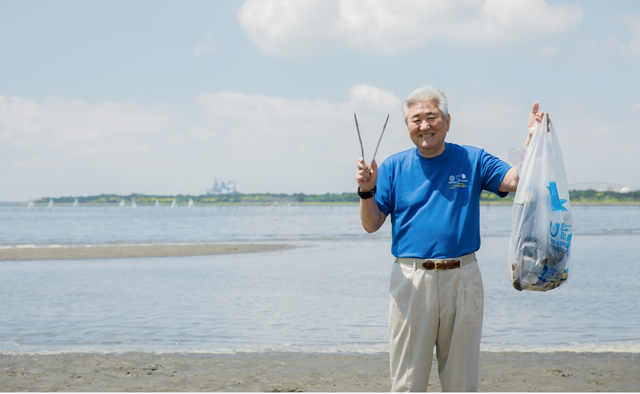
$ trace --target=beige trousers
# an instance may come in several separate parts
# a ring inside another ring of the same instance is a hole
[[[397,263],[393,264],[390,287],[390,312],[389,316],[390,344],[390,365],[392,385],[392,391],[427,391],[428,384],[433,358],[433,350],[435,345],[438,364],[438,372],[443,391],[478,391],[480,346],[483,316],[483,285],[478,263],[475,261],[459,268],[439,271],[410,267]]]

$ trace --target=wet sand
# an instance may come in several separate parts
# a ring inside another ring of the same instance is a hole
[[[138,353],[108,354],[84,353],[68,353],[48,355],[0,355],[0,391],[194,391],[279,392],[301,391],[330,392],[389,392],[388,354],[272,353],[202,354],[160,354]],[[543,391],[547,392],[640,391],[640,353],[554,353],[482,352],[480,391]],[[438,366],[433,363],[429,391],[441,391],[436,372]]]
[[[124,245],[90,246],[42,247],[0,249],[0,261],[45,260],[75,260],[125,258],[152,257],[168,257],[247,253],[253,253],[289,249],[293,246],[278,244],[203,244],[199,245]]]

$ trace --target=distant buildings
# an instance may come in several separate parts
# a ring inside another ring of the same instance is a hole
[[[640,190],[638,187],[619,182],[601,181],[585,181],[583,182],[578,182],[569,184],[568,187],[569,190],[593,190],[599,192],[604,192],[611,191],[609,192],[627,193]]]
[[[214,179],[213,185],[211,189],[206,189],[207,196],[208,195],[231,194],[238,193],[236,189],[236,181],[231,181],[225,182],[220,179]]]

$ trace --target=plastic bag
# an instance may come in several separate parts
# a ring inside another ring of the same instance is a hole
[[[512,231],[509,252],[509,267],[514,288],[520,290],[546,291],[556,288],[568,280],[571,256],[572,218],[566,176],[560,148],[553,125],[549,123],[550,132],[546,132],[547,118],[546,113],[541,123],[537,125],[527,150],[519,173],[520,179],[513,205],[513,216]]]

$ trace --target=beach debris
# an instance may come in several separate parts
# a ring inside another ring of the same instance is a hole
[[[525,154],[521,169],[519,173],[520,178],[513,205],[513,219],[508,261],[511,274],[512,285],[517,290],[547,291],[558,287],[568,280],[571,253],[572,219],[567,182],[559,144],[552,124],[548,122],[549,132],[545,132],[544,124],[547,124],[547,114],[535,129],[531,142]]]

